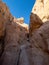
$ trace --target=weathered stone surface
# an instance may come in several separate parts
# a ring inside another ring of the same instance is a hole
[[[3,65],[7,64],[5,65],[11,65],[12,63],[12,65],[16,64],[17,65],[18,61],[19,57],[18,59],[19,55],[20,49],[19,49],[21,45],[28,44],[28,43],[27,39],[28,41],[27,37],[28,29],[28,25],[24,24],[25,23],[21,24],[21,23],[16,21],[16,23],[13,19],[13,22],[8,24],[6,27],[6,31],[5,44],[4,52],[1,58],[1,64]],[[13,63],[12,61],[13,59]],[[18,51],[17,52],[17,50],[18,50]],[[8,62],[8,60],[9,60],[9,61]],[[2,62],[3,62],[3,63],[2,64]]]
[[[49,65],[49,29],[48,31],[49,27],[49,22],[48,22],[44,24],[39,28],[39,29],[34,32],[33,33],[31,38],[30,39],[30,44],[26,45],[27,46],[22,46],[21,49],[20,57],[19,61],[19,65]]]
[[[18,42],[21,45],[21,44],[25,44],[25,42],[23,42],[27,40],[27,34],[29,33],[29,28],[28,28],[28,25],[22,22],[21,24],[21,22],[20,19],[22,19],[22,18],[14,19],[14,21],[18,26],[20,31],[18,35],[19,35],[19,39]],[[23,40],[25,40],[23,41]],[[27,43],[27,42],[26,42]]]
[[[31,45],[28,46],[25,48],[26,47],[22,48],[19,61],[19,65],[49,65],[49,55],[48,54],[43,52],[41,49],[34,47],[31,46],[33,45],[29,46]]]
[[[46,20],[48,19],[46,18],[42,19],[43,15],[44,16],[48,17],[46,15],[49,13],[45,11],[48,11],[49,11],[47,6],[48,2],[48,0],[36,0],[37,4],[38,4],[37,6],[35,9],[33,8],[34,11],[35,10],[34,14],[32,11],[30,18],[30,24],[29,28],[28,25],[24,23],[23,24],[24,20],[23,18],[17,18],[19,19],[13,18],[14,17],[10,14],[9,10],[4,3],[0,2],[0,6],[1,8],[0,13],[1,11],[0,16],[0,32],[1,30],[0,37],[0,45],[1,43],[0,48],[1,51],[0,52],[2,52],[3,52],[1,56],[0,57],[0,65],[49,65],[49,21],[47,21]],[[2,51],[2,47],[1,46],[3,45],[4,50]],[[47,23],[43,23],[44,20],[46,21],[46,22]],[[45,8],[43,7],[47,7],[47,10]],[[41,13],[39,12],[38,11],[40,11],[41,8]],[[37,7],[37,13],[36,10],[36,9]],[[44,6],[42,5],[45,4]],[[6,29],[6,33],[5,31]],[[4,36],[6,37],[3,37]],[[4,44],[1,44],[2,43]]]
[[[4,45],[4,40],[3,42],[5,35],[5,33],[6,31],[5,32],[7,24],[11,22],[9,21],[12,21],[13,17],[10,13],[8,8],[5,3],[4,4],[1,0],[0,3],[0,57],[3,51]]]
[[[43,24],[38,30],[35,31],[35,32],[33,32],[31,37],[30,40],[32,40],[32,42],[35,46],[41,48],[42,50],[47,51],[49,50],[49,43],[48,42],[49,42],[48,40],[49,39],[49,33],[48,32],[49,32],[48,28],[49,29],[49,22]],[[34,44],[33,42],[35,42]],[[37,42],[37,43],[36,42]],[[35,44],[36,43],[36,44]],[[36,46],[37,45],[37,46]]]
[[[12,15],[10,14],[9,10],[6,5],[7,4],[5,4],[1,2],[0,3],[0,39],[3,35],[4,37],[5,27],[6,29],[6,24],[12,19]]]
[[[20,50],[18,50],[17,54],[16,52],[14,52],[15,46],[18,46],[16,45],[17,43],[14,44],[15,40],[10,42],[9,42],[10,44],[8,44],[8,46],[6,46],[6,51],[5,52],[6,52],[5,56],[4,56],[4,62],[3,62],[3,65],[6,63],[7,65],[10,65],[10,64],[14,65],[14,64],[17,65],[18,64],[18,65],[49,65],[49,33],[48,32],[49,32],[48,28],[49,29],[49,22],[48,22],[44,24],[39,29],[34,32],[33,32],[32,37],[30,38],[30,44],[28,43],[27,45],[26,44],[25,45],[24,44],[23,45],[21,44],[22,42],[20,43],[21,47],[19,47],[20,48]],[[14,37],[11,35],[12,36],[12,41],[15,36]],[[10,27],[9,29],[6,29],[8,30],[13,27]],[[26,43],[23,39],[24,43]],[[8,59],[10,60],[7,62]],[[17,26],[18,26],[18,23],[17,23]],[[16,49],[19,49],[16,47]],[[11,61],[13,59],[13,62]],[[14,34],[13,32],[12,34]],[[14,53],[16,53],[16,55]],[[10,54],[9,56],[8,54]],[[18,60],[16,58],[18,58]],[[15,61],[15,59],[17,60]],[[11,38],[8,38],[11,39]],[[21,41],[21,40],[18,40]],[[18,28],[16,27],[16,28]],[[13,47],[14,46],[14,48]],[[7,50],[9,50],[7,51]],[[18,57],[18,56],[20,56]],[[15,57],[17,57],[15,58]],[[16,24],[16,23],[15,23]],[[11,26],[11,25],[10,25]],[[15,34],[16,35],[16,34]],[[18,34],[17,35],[18,35]],[[7,36],[8,37],[8,36]],[[13,43],[12,42],[13,42]],[[12,43],[12,44],[11,43]],[[21,50],[21,51],[20,51]],[[9,52],[9,53],[8,52]],[[10,57],[9,57],[10,56]]]
[[[0,31],[1,31],[0,35],[1,35],[0,37],[5,35],[5,38],[4,38],[4,51],[1,57],[0,57],[0,65],[14,65],[15,64],[17,65],[18,61],[19,58],[18,58],[19,57],[19,52],[20,52],[19,46],[20,46],[26,43],[27,44],[28,42],[27,42],[28,25],[22,22],[25,20],[23,18],[19,18],[19,19],[13,19],[13,16],[10,14],[9,9],[7,7],[4,3],[0,2],[1,4],[0,5],[1,9],[0,9],[0,20],[1,22],[0,22]],[[3,49],[0,47],[0,50]],[[5,30],[6,30],[6,33],[5,33]],[[4,30],[2,31],[2,29]],[[1,44],[1,42],[0,43]],[[15,21],[16,20],[16,21]],[[5,34],[4,33],[5,33]],[[1,35],[2,34],[2,35]],[[3,35],[4,34],[4,35]],[[6,35],[5,34],[6,34]],[[1,45],[0,45],[1,46]]]
[[[19,18],[16,19],[14,16],[14,22],[18,22],[22,24],[24,23],[24,18],[23,17]]]
[[[17,65],[18,62],[20,49],[18,48],[21,48],[15,45],[17,44],[14,45],[10,44],[12,45],[7,45],[9,46],[5,49],[3,54],[1,58],[0,64],[3,65],[12,65],[10,64],[15,65],[13,64]]]
[[[32,12],[38,15],[43,22],[49,21],[49,0],[36,0],[35,4],[32,10]]]
[[[30,17],[30,21],[29,32],[30,36],[31,36],[33,31],[37,30],[43,23],[42,21],[36,14],[32,13],[31,13]]]
[[[19,53],[20,50],[19,49],[18,43],[20,30],[19,27],[20,26],[13,22],[11,23],[9,23],[6,27],[6,34],[5,41],[4,46],[5,44],[4,52],[1,58],[0,64],[3,65],[11,65],[12,63],[12,65],[16,64],[17,65],[17,64]]]

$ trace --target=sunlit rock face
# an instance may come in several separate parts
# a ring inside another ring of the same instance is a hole
[[[31,35],[32,33],[32,32],[39,28],[44,22],[49,21],[49,0],[36,0],[35,4],[31,12],[30,19],[30,26],[29,29]]]
[[[22,24],[24,23],[24,18],[23,17],[19,18],[15,18],[14,16],[14,22],[18,22]]]
[[[49,0],[36,0],[35,4],[32,10],[32,13],[37,14],[43,22],[49,21]]]
[[[0,57],[3,51],[4,45],[4,38],[6,33],[5,29],[6,31],[6,27],[9,22],[10,24],[13,18],[9,11],[8,6],[7,8],[6,4],[1,1],[0,2]]]
[[[12,20],[12,16],[9,11],[8,7],[5,5],[7,4],[5,4],[0,1],[0,39],[3,35],[4,37],[5,28],[7,23]]]

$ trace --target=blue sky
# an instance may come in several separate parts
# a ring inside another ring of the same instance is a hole
[[[30,14],[33,6],[35,2],[35,0],[3,0],[3,2],[5,2],[9,8],[12,15],[16,17],[16,18],[23,17],[24,17],[24,22],[28,24],[29,22]]]

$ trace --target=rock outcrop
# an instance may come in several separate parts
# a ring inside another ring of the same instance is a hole
[[[11,21],[12,21],[12,17],[13,18],[9,11],[8,7],[5,5],[7,4],[5,4],[0,1],[0,39],[3,35],[4,37],[5,27],[6,29],[6,24]]]
[[[30,23],[28,27],[28,25],[24,23],[24,19],[23,17],[19,18],[16,18],[11,15],[9,10],[7,6],[3,3],[2,2],[1,0],[0,3],[0,65],[49,65],[49,18],[46,17],[49,17],[49,11],[48,13],[49,9],[48,4],[49,1],[47,0],[36,0],[37,5],[36,3],[31,13],[30,18]],[[45,8],[46,7],[48,8]]]
[[[38,15],[43,22],[46,22],[48,20],[49,22],[49,0],[36,0],[35,4],[32,10],[33,13]]]
[[[0,57],[1,55],[3,50],[4,44],[4,39],[6,31],[5,32],[7,24],[11,22],[13,18],[13,17],[10,13],[8,8],[5,3],[4,4],[1,0],[0,3]]]
[[[30,21],[29,30],[29,35],[32,36],[32,33],[40,27],[43,23],[42,21],[36,14],[32,13],[31,13],[30,17]]]
[[[10,14],[9,10],[7,7],[4,3],[0,2],[1,4],[0,4],[1,6],[0,7],[2,7],[2,9],[1,9],[1,13],[0,13],[2,17],[0,18],[0,24],[2,24],[1,26],[3,26],[3,27],[0,27],[1,30],[0,31],[2,31],[2,30],[5,27],[5,29],[2,34],[4,36],[4,40],[1,40],[4,41],[3,43],[1,43],[1,41],[0,41],[0,44],[2,44],[0,47],[1,49],[0,50],[2,50],[2,52],[0,52],[1,55],[1,57],[0,57],[0,65],[14,65],[16,63],[17,65],[18,57],[19,57],[19,53],[20,53],[20,46],[24,44],[28,44],[27,34],[28,34],[28,25],[22,22],[24,22],[24,18],[17,18],[17,19],[16,18],[13,18],[13,16]],[[1,14],[5,12],[4,16]],[[2,24],[2,20],[3,20],[3,24]],[[1,39],[1,36],[0,36],[0,39]],[[2,9],[4,10],[2,11]],[[5,24],[5,26],[3,26]],[[4,45],[3,45],[4,42]],[[8,9],[6,10],[6,9]],[[6,19],[4,20],[4,19]],[[4,52],[2,53],[2,52]],[[8,60],[8,59],[10,59]],[[4,7],[4,8],[3,7]],[[4,35],[3,34],[4,34]],[[3,45],[3,46],[2,45]],[[2,49],[3,49],[3,50]],[[13,61],[13,62],[12,62]]]
[[[36,0],[35,4],[31,12],[30,19],[30,28],[29,32],[30,30],[30,35],[31,35],[33,31],[37,30],[44,22],[49,21],[49,0]]]
[[[24,18],[23,17],[19,18],[16,19],[14,16],[14,22],[18,22],[22,24],[24,23]]]

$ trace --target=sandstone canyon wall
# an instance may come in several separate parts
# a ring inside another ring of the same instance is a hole
[[[46,22],[48,20],[49,22],[49,0],[36,0],[35,4],[32,10],[33,13],[37,14],[40,18],[40,20],[41,18],[43,22]]]
[[[30,17],[30,23],[28,27],[28,25],[24,23],[24,19],[23,17],[19,18],[16,18],[12,16],[8,8],[5,3],[4,4],[1,0],[0,3],[0,65],[49,65],[49,20],[48,16],[49,18],[49,14],[48,10],[49,12],[49,6],[48,8],[49,2],[49,0],[36,0],[34,7],[32,10]]]

